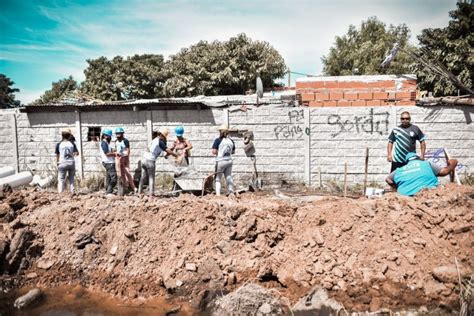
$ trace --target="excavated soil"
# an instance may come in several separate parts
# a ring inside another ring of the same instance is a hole
[[[347,199],[335,197],[290,197],[279,195],[246,193],[234,198],[184,195],[177,198],[151,198],[130,196],[108,199],[100,194],[70,196],[31,189],[1,193],[0,198],[0,264],[2,290],[35,286],[46,288],[76,284],[126,298],[150,297],[186,298],[196,308],[204,309],[212,298],[232,291],[245,283],[254,283],[277,290],[293,304],[315,287],[320,286],[328,290],[330,296],[352,311],[372,311],[386,308],[397,310],[423,306],[428,308],[442,307],[449,311],[459,309],[459,294],[456,258],[462,278],[473,274],[474,247],[473,226],[474,187],[448,185],[435,190],[425,191],[413,198],[400,197],[397,193],[390,193],[379,199]]]

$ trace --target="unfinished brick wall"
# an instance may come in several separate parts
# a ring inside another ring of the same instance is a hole
[[[381,76],[350,76],[328,77],[314,77],[298,79],[296,83],[297,94],[303,105],[314,107],[347,107],[351,106],[358,107],[374,106],[397,105],[402,106],[415,105],[416,93],[416,78],[412,76],[379,75]]]

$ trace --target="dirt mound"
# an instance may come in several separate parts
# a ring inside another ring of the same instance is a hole
[[[451,309],[458,306],[458,290],[456,284],[454,258],[458,260],[462,274],[472,274],[474,241],[472,230],[473,220],[474,188],[450,185],[443,188],[424,192],[414,198],[406,198],[393,193],[376,200],[327,197],[319,199],[297,198],[280,198],[269,195],[244,194],[234,199],[211,196],[201,198],[190,195],[167,199],[132,197],[108,199],[99,194],[72,196],[29,190],[15,192],[0,199],[0,218],[5,223],[0,231],[0,259],[5,263],[0,272],[23,275],[22,284],[47,287],[72,282],[101,289],[113,294],[127,297],[169,295],[191,297],[197,307],[212,291],[228,292],[248,281],[276,289],[294,303],[315,286],[321,286],[349,310],[376,310],[382,307],[397,309],[415,306],[444,306]]]

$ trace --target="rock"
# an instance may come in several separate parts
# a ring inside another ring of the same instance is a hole
[[[447,289],[445,285],[441,283],[434,281],[429,280],[423,284],[424,290],[426,296],[431,299],[438,299],[440,294]]]
[[[53,266],[55,262],[55,261],[51,259],[50,259],[43,258],[39,259],[37,263],[37,267],[41,269],[47,270]]]
[[[318,228],[315,228],[314,230],[313,237],[314,241],[320,246],[322,246],[324,243],[324,239],[321,232]]]
[[[471,224],[467,223],[463,224],[461,224],[453,227],[452,229],[452,233],[454,234],[458,234],[468,232],[471,230],[472,226]]]
[[[415,256],[416,258],[416,253],[411,249],[407,249],[404,254],[407,260],[410,264],[415,265],[416,263]]]
[[[180,287],[184,284],[183,281],[179,280],[176,280],[176,284],[175,282],[176,286],[176,287]]]
[[[31,290],[26,294],[16,299],[14,303],[14,307],[18,309],[20,309],[29,305],[35,301],[42,297],[42,293],[40,289],[36,288]]]
[[[352,229],[352,223],[350,222],[345,222],[342,227],[343,228],[341,228],[343,232],[346,232]]]
[[[435,279],[440,282],[445,283],[458,283],[458,272],[456,266],[452,265],[453,266],[440,266],[436,267],[432,270],[432,274]],[[468,275],[467,271],[461,268],[460,267],[460,272],[461,278],[462,278]]]
[[[272,307],[271,305],[267,303],[263,303],[259,308],[258,311],[263,314],[270,314],[272,311]]]
[[[424,239],[420,238],[414,238],[413,241],[413,243],[424,246],[426,245],[426,241]]]
[[[114,244],[110,250],[110,254],[114,256],[115,256],[115,253],[116,255],[118,249],[118,245],[116,244]]]
[[[26,278],[29,279],[33,279],[37,277],[37,273],[31,272],[33,273],[30,273],[26,274]]]
[[[381,269],[381,273],[384,274],[388,271],[389,268],[387,264],[384,264]]]
[[[343,271],[336,267],[336,268],[333,269],[332,272],[333,275],[339,278],[342,278],[344,275]]]
[[[237,279],[236,274],[235,272],[232,272],[228,275],[227,280],[227,284],[232,285],[237,283]]]
[[[341,229],[336,226],[335,225],[332,229],[333,234],[337,237],[337,238],[341,236]]]
[[[283,312],[285,304],[272,292],[255,284],[247,284],[234,291],[222,297],[218,297],[215,302],[215,306],[211,315],[255,315],[257,310],[258,311],[263,314],[281,315]]]
[[[313,267],[312,271],[316,274],[322,274],[324,271],[323,265],[319,262],[316,262],[313,266]]]
[[[329,298],[326,290],[320,287],[315,287],[317,288],[312,289],[309,293],[299,300],[293,307],[292,312],[296,314],[307,315],[338,315],[338,312],[344,308],[343,305],[334,300]]]
[[[192,263],[187,263],[186,262],[185,267],[187,271],[191,271],[193,272],[197,271],[197,267],[196,264]]]
[[[217,243],[216,247],[224,254],[228,252],[231,248],[231,243],[225,240],[221,240],[221,241]]]

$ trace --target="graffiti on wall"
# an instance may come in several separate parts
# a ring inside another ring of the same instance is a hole
[[[329,125],[333,125],[337,127],[337,131],[331,134],[332,137],[336,137],[341,134],[346,132],[359,133],[373,134],[377,134],[381,135],[388,134],[389,128],[389,118],[390,114],[387,111],[375,113],[373,109],[370,109],[368,114],[360,116],[355,116],[351,119],[344,119],[339,115],[329,115],[327,122]]]
[[[428,150],[425,154],[425,161],[428,161],[438,165],[442,167],[446,167],[447,164],[445,155],[443,147],[438,149],[432,149]],[[459,162],[456,168],[457,173],[462,172],[466,169],[466,166]]]
[[[305,131],[303,125],[304,121],[304,111],[295,109],[288,112],[289,123],[277,125],[274,129],[276,139],[302,139],[304,132],[306,132],[309,136],[309,128]]]

